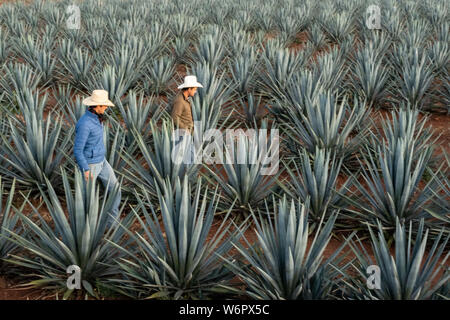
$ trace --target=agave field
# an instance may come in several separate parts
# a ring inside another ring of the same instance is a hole
[[[380,27],[368,28],[371,0],[172,0],[31,0],[2,2],[0,10],[0,298],[65,299],[333,299],[343,300],[450,299],[450,24],[448,0],[379,0]],[[236,152],[257,161],[225,164],[177,164],[171,160],[173,123],[170,116],[172,100],[185,75],[196,75],[202,86],[192,100],[193,120],[201,122],[200,133],[212,129],[277,129],[280,135],[278,172],[267,176],[256,144],[239,144]],[[87,109],[81,101],[95,89],[105,89],[116,106],[108,109],[104,135],[107,157],[119,180],[122,194],[120,225],[109,230],[105,224],[117,189],[107,193],[100,184],[89,183],[85,186],[73,156],[75,124]],[[79,266],[82,276],[81,289],[67,288],[68,266]],[[80,9],[80,28],[69,28],[73,7]],[[375,289],[368,286],[375,265],[379,279]]]

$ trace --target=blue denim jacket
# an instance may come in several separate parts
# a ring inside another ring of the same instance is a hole
[[[89,167],[88,164],[99,163],[103,161],[106,152],[103,139],[103,126],[96,115],[87,110],[83,116],[79,120],[76,125],[74,148],[74,155],[77,163],[82,171],[88,171]]]

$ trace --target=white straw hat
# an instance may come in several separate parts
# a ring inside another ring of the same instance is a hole
[[[178,89],[189,88],[194,87],[198,87],[203,88],[202,83],[201,85],[198,81],[197,83],[197,77],[195,76],[186,76],[184,79],[184,83],[179,86],[178,85]]]
[[[114,106],[114,105],[108,98],[108,92],[105,90],[93,90],[92,95],[86,98],[82,101],[83,104],[89,106],[100,106],[98,105]]]

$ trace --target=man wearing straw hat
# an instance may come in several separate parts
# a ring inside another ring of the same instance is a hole
[[[194,96],[198,87],[203,88],[202,84],[198,83],[196,76],[189,75],[184,78],[184,83],[177,87],[182,90],[176,95],[173,102],[173,106],[171,114],[175,127],[179,129],[185,130],[184,135],[181,135],[181,143],[185,137],[190,139],[194,129],[194,124],[192,112],[192,108],[190,98]],[[184,163],[188,164],[194,162],[194,155],[195,151],[192,141],[186,141],[188,145],[185,145],[186,150],[184,159]]]
[[[79,120],[76,125],[76,130],[74,148],[74,155],[77,163],[84,176],[85,180],[92,179],[95,181],[98,177],[104,186],[108,191],[112,191],[118,184],[114,171],[108,162],[105,158],[106,151],[103,139],[103,131],[104,113],[107,108],[115,105],[108,99],[108,92],[104,90],[94,90],[91,96],[84,99],[82,103],[88,107],[85,113]],[[111,215],[108,219],[108,227],[116,224],[115,218],[119,217],[119,208],[121,200],[121,192],[119,187],[115,198]]]

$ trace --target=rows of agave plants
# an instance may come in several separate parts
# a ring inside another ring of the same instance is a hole
[[[407,1],[381,0],[381,31],[366,28],[366,9],[371,3],[365,0],[319,1],[308,0],[214,1],[85,0],[81,1],[31,1],[0,5],[0,275],[9,275],[31,287],[44,287],[66,299],[81,291],[66,289],[67,267],[75,264],[82,269],[82,293],[96,297],[118,295],[133,298],[169,298],[337,299],[449,299],[449,258],[450,158],[443,149],[441,157],[433,156],[437,139],[427,124],[427,113],[450,113],[449,48],[449,9],[445,0]],[[241,143],[239,153],[259,160],[251,163],[214,165],[172,163],[170,101],[183,74],[195,74],[204,87],[193,99],[193,118],[202,123],[201,132],[211,128],[278,128],[281,135],[279,171],[274,175],[261,175],[263,167],[255,145]],[[117,189],[105,194],[100,186],[88,182],[85,188],[72,156],[74,125],[86,109],[80,102],[91,90],[100,88],[106,89],[117,107],[109,111],[104,137],[108,159],[121,181],[123,198],[120,223],[115,229],[106,229],[106,219]],[[81,9],[81,29],[67,29],[67,6],[75,4]],[[369,265],[380,267],[381,287],[372,291],[367,285]],[[343,244],[334,253],[324,255],[332,236],[340,236]],[[390,117],[374,122],[372,110],[390,109]]]

